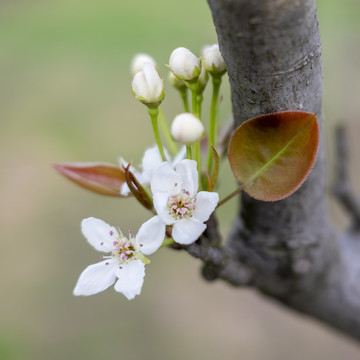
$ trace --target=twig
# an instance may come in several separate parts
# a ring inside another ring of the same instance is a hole
[[[360,202],[358,198],[354,195],[351,189],[349,181],[348,160],[348,151],[346,139],[346,131],[344,125],[338,125],[335,131],[336,152],[335,175],[335,180],[333,188],[333,192],[336,197],[343,207],[349,214],[352,218],[353,222],[353,228],[356,230],[360,230]]]

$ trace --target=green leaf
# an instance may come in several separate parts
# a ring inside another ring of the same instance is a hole
[[[319,128],[315,114],[297,111],[287,111],[260,116],[246,121],[236,129],[230,141],[228,156],[231,168],[236,178],[244,187],[244,191],[256,199],[266,201],[276,201],[287,197],[297,190],[307,177],[315,162],[319,140]]]
[[[120,188],[125,182],[125,172],[120,166],[104,163],[70,163],[66,164],[54,164],[54,168],[67,178],[84,188],[98,194],[109,196],[122,197],[120,193]]]

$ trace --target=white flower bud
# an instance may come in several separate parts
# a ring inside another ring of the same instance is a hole
[[[204,66],[202,66],[200,76],[199,74],[198,83],[197,92],[198,94],[202,94],[204,91],[208,81],[209,75],[208,77],[208,73],[205,69]]]
[[[183,80],[191,81],[192,80],[196,80],[201,72],[201,68],[199,59],[189,50],[183,47],[179,47],[173,51],[170,57],[169,66],[174,75]]]
[[[202,63],[205,69],[209,72],[214,75],[219,75],[223,74],[226,70],[226,66],[223,58],[220,52],[218,44],[214,44],[212,45],[206,46],[203,48],[202,55]]]
[[[145,62],[151,63],[155,68],[157,64],[155,60],[150,56],[146,54],[142,53],[137,53],[132,60],[131,65],[131,72],[134,77],[135,75],[135,74],[142,70],[142,68]]]
[[[175,88],[180,91],[183,91],[187,89],[187,87],[184,82],[184,81],[178,78],[170,71],[168,77],[168,79],[171,85]]]
[[[138,72],[134,77],[132,83],[132,90],[135,97],[140,101],[149,106],[153,107],[157,107],[161,102],[165,96],[163,82],[154,66],[150,63],[146,62],[143,66],[141,71]]]
[[[191,113],[183,113],[176,116],[173,121],[171,127],[171,134],[176,141],[186,145],[190,145],[198,141],[202,136],[204,132],[204,127],[201,121]]]

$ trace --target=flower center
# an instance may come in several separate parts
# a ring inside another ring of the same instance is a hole
[[[184,218],[188,218],[193,216],[193,212],[195,209],[196,197],[191,197],[189,192],[184,189],[179,194],[175,195],[171,195],[168,200],[168,206],[167,204],[169,215],[170,215],[177,220]]]
[[[122,263],[127,261],[134,257],[136,251],[132,241],[122,236],[121,235],[119,239],[114,240],[113,244],[112,257],[117,259]]]

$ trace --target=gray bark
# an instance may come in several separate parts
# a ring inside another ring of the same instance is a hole
[[[227,251],[236,262],[252,276],[245,276],[249,284],[291,308],[319,319],[351,336],[360,339],[360,241],[358,232],[341,233],[332,227],[326,212],[325,187],[325,165],[323,148],[321,143],[315,167],[306,181],[290,198],[276,202],[263,202],[255,200],[244,194],[241,200],[240,210],[227,246]],[[286,110],[300,110],[316,113],[321,124],[322,73],[321,66],[321,49],[315,0],[208,0],[217,32],[219,45],[227,66],[231,87],[233,110],[236,125],[257,115]],[[239,281],[238,286],[245,284]]]

